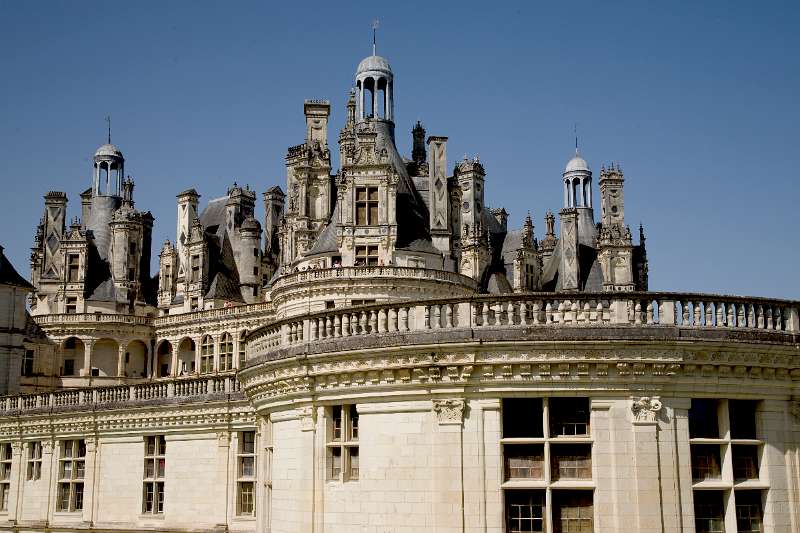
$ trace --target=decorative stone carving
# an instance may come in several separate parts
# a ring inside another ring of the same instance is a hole
[[[663,406],[662,403],[658,397],[651,397],[645,396],[638,399],[632,398],[631,410],[633,415],[634,422],[652,423],[656,421]]]
[[[465,401],[461,399],[433,399],[433,410],[436,414],[439,425],[459,425],[462,423],[465,407]]]
[[[299,409],[299,413],[300,427],[301,431],[313,431],[315,427],[316,421],[316,409],[312,406],[307,406]]]

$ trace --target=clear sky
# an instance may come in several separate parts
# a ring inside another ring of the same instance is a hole
[[[105,139],[105,115],[112,115],[113,139],[126,156],[126,171],[134,177],[136,206],[155,215],[153,256],[166,238],[175,239],[175,194],[192,186],[202,194],[201,203],[223,195],[233,180],[262,192],[276,183],[285,188],[284,152],[304,140],[303,98],[326,98],[332,101],[332,152],[344,117],[346,97],[358,62],[371,51],[371,21],[379,17],[378,53],[388,58],[394,71],[398,148],[409,154],[413,122],[421,119],[430,135],[448,135],[448,167],[465,154],[479,155],[487,170],[487,205],[506,207],[516,228],[530,210],[540,239],[544,233],[544,212],[562,208],[561,173],[574,148],[573,124],[577,122],[582,153],[594,171],[595,199],[600,164],[618,160],[625,173],[626,218],[633,230],[641,221],[647,230],[651,289],[799,298],[798,165],[793,158],[800,148],[800,44],[800,2],[709,1],[669,2],[423,2],[116,2],[0,1],[0,242],[19,271],[27,277],[29,251],[47,190],[64,190],[70,198],[70,217],[79,214],[79,194],[90,185],[92,153]]]

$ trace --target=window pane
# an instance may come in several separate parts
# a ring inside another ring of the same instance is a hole
[[[374,225],[378,223],[378,205],[376,204],[370,204],[369,209],[369,219],[368,223],[372,225]]]
[[[732,445],[732,452],[734,479],[738,481],[742,480],[755,479],[759,479],[758,462],[758,446],[754,445]]]
[[[241,449],[242,453],[254,453],[255,449],[255,432],[241,432]]]
[[[358,432],[359,416],[355,405],[351,405],[349,408],[350,426],[350,431],[349,440],[358,440]]]
[[[554,480],[565,479],[591,479],[592,475],[591,456],[591,445],[553,445],[551,448],[551,475]]]
[[[73,483],[74,491],[74,497],[73,510],[83,510],[83,483]]]
[[[329,474],[329,478],[334,480],[339,479],[341,472],[342,457],[341,456],[341,447],[329,448],[330,457],[329,455],[330,463]]]
[[[717,411],[718,401],[711,399],[692,399],[689,412],[690,438],[719,438],[719,428]]]
[[[350,471],[349,478],[356,481],[359,477],[359,451],[358,447],[349,447],[348,450],[350,454]]]
[[[761,498],[761,491],[736,491],[735,495],[737,527],[738,533],[763,533]]]
[[[566,492],[557,491],[553,493],[554,511],[553,517],[554,523],[554,531],[557,533],[588,532],[593,532],[593,515],[592,494],[586,491]]]
[[[693,444],[691,447],[691,455],[692,477],[695,482],[712,479],[720,479],[720,445],[701,445]]]
[[[506,521],[508,531],[512,533],[544,532],[544,510],[545,498],[544,491],[522,491],[514,490],[505,492],[506,506]]]
[[[550,431],[550,435],[554,437],[559,436],[569,436],[588,435],[589,431],[589,398],[552,398],[549,403]]]
[[[542,400],[538,398],[534,399],[520,398],[507,398],[503,400],[502,408],[503,412],[503,438],[539,438],[543,437],[543,413]]]
[[[757,402],[745,400],[730,400],[728,403],[729,411],[731,439],[756,439],[756,412]]]
[[[722,492],[716,491],[694,491],[694,498],[696,533],[724,533],[725,529],[724,524],[723,503]]]
[[[254,465],[255,457],[240,457],[240,477],[250,477],[254,476]]]
[[[544,445],[504,445],[505,467],[506,479],[544,479]]]

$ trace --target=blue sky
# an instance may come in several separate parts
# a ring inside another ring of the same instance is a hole
[[[330,139],[336,140],[356,64],[371,51],[371,20],[379,17],[378,52],[389,59],[394,70],[398,148],[410,153],[411,127],[419,118],[431,135],[448,135],[449,167],[466,153],[479,155],[487,170],[487,204],[508,209],[514,227],[531,211],[539,238],[543,237],[545,210],[562,208],[561,173],[573,149],[573,124],[577,122],[582,153],[598,177],[601,164],[618,160],[626,174],[626,219],[633,228],[642,222],[647,230],[651,289],[800,298],[796,269],[800,255],[797,231],[798,173],[794,159],[800,139],[800,50],[796,37],[800,16],[799,2],[478,2],[144,2],[0,2],[0,182],[5,193],[0,198],[0,242],[20,272],[27,276],[29,251],[47,190],[64,190],[70,197],[70,217],[79,213],[78,194],[90,185],[91,154],[105,140],[105,115],[113,116],[113,140],[126,155],[126,171],[136,179],[135,204],[155,215],[154,256],[165,238],[175,239],[175,194],[194,186],[205,201],[222,195],[234,180],[262,192],[275,184],[285,187],[285,148],[303,142],[303,98],[328,98],[333,105]]]

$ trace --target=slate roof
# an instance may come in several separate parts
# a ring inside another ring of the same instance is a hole
[[[33,289],[33,286],[18,273],[3,252],[4,248],[0,245],[0,284],[5,285],[18,286],[27,289]]]

